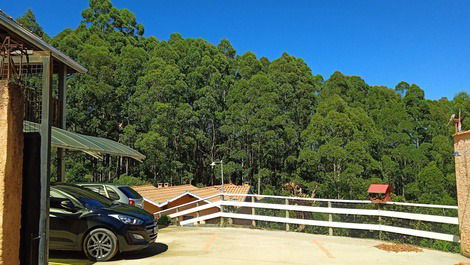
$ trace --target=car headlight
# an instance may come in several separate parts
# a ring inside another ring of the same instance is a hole
[[[139,225],[143,224],[144,222],[143,220],[133,217],[125,215],[117,214],[112,214],[108,216],[110,216],[115,218],[126,224]]]

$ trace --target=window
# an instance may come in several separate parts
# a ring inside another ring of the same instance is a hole
[[[88,185],[83,187],[87,187],[86,188],[101,195],[107,197],[107,195],[104,189],[104,186],[102,185]]]
[[[183,216],[183,221],[189,220],[194,218],[194,216]]]
[[[110,187],[106,187],[109,197],[112,200],[119,200],[120,198],[118,194],[111,188]]]
[[[79,201],[78,201],[74,198],[60,191],[53,188],[51,188],[50,193],[50,209],[56,211],[62,211],[64,210],[61,204],[64,200],[69,200],[77,207],[82,207]]]
[[[126,186],[122,186],[117,188],[124,193],[128,198],[135,199],[141,199],[142,197],[141,195],[131,188]]]

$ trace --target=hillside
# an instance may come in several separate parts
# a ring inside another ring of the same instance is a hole
[[[71,77],[69,81],[67,118],[69,128],[78,132],[113,139],[138,149],[148,157],[143,163],[107,157],[102,162],[80,153],[70,153],[67,159],[67,181],[108,180],[125,173],[148,182],[190,183],[207,185],[220,182],[219,168],[210,168],[211,161],[223,159],[224,163],[225,181],[239,184],[248,180],[256,187],[259,179],[262,193],[286,193],[281,189],[285,183],[293,182],[301,186],[306,195],[330,198],[365,199],[367,186],[371,183],[391,183],[398,199],[439,204],[456,204],[456,197],[452,142],[453,127],[448,125],[449,116],[461,110],[465,118],[470,112],[470,95],[461,92],[452,99],[426,100],[424,89],[415,84],[401,82],[393,88],[368,85],[362,78],[335,72],[328,79],[315,74],[303,60],[285,53],[278,59],[271,61],[252,53],[238,54],[227,39],[215,45],[201,39],[188,39],[174,33],[168,40],[143,37],[144,28],[129,11],[114,8],[109,1],[91,1],[91,6],[82,12],[83,22],[75,29],[66,29],[50,40],[55,46],[88,68],[88,74]],[[36,22],[33,13],[29,10],[20,22],[44,38],[49,38]],[[463,120],[464,129],[470,129],[470,123]]]

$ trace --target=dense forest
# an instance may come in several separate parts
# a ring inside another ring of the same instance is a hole
[[[187,39],[176,33],[165,40],[144,36],[144,27],[129,10],[114,8],[109,0],[90,0],[90,7],[82,11],[83,19],[76,29],[66,29],[51,39],[36,21],[31,10],[17,20],[89,69],[88,74],[74,75],[68,81],[67,125],[69,130],[116,140],[140,151],[148,158],[141,162],[107,156],[101,161],[80,153],[68,152],[66,181],[112,181],[127,173],[123,178],[137,178],[144,182],[191,183],[195,185],[208,185],[220,183],[220,168],[210,166],[212,161],[224,160],[224,181],[238,184],[248,182],[264,193],[286,193],[285,185],[299,185],[306,196],[333,198],[364,199],[369,183],[391,183],[397,200],[403,199],[425,203],[456,204],[456,194],[452,140],[453,126],[448,124],[450,115],[461,110],[464,116],[463,129],[470,129],[470,123],[464,119],[470,114],[470,95],[464,91],[452,99],[426,100],[423,88],[404,81],[391,88],[380,86],[371,86],[358,76],[346,76],[337,71],[327,78],[314,73],[302,59],[285,53],[278,59],[271,61],[264,57],[259,58],[253,53],[238,54],[227,39],[215,45],[201,39]]]

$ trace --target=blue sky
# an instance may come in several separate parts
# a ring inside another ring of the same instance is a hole
[[[460,91],[470,92],[470,0],[395,0],[391,1],[379,0],[343,0],[311,1],[291,0],[287,1],[275,0],[198,0],[113,0],[115,7],[128,9],[136,15],[139,22],[145,25],[146,35],[166,40],[171,33],[177,32],[188,38],[202,38],[214,44],[225,38],[229,39],[239,55],[251,50],[259,57],[264,56],[273,61],[284,52],[305,59],[314,74],[320,74],[327,78],[335,71],[340,71],[346,75],[358,75],[371,85],[382,85],[393,87],[400,81],[417,84],[425,90],[427,99],[451,98]],[[66,28],[75,28],[81,20],[81,12],[89,3],[84,0],[17,0],[14,5],[5,5],[1,7],[9,16],[17,17],[23,14],[27,8],[32,8],[39,22],[48,34],[53,36]]]

